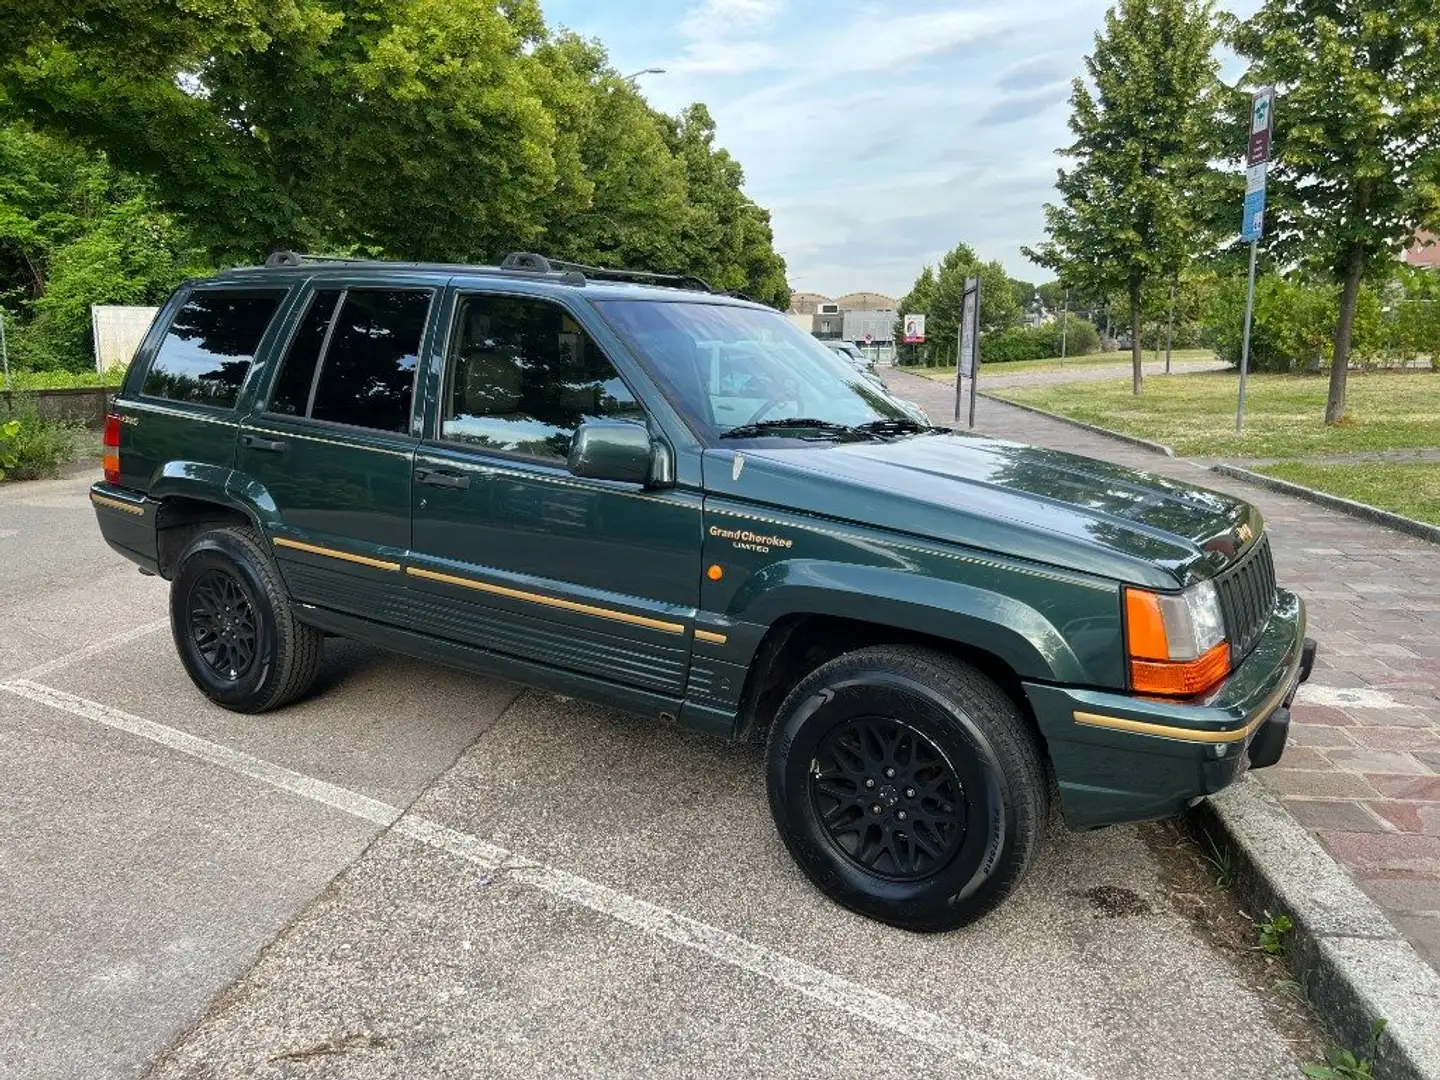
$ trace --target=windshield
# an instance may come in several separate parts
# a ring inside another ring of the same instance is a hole
[[[766,435],[805,438],[833,438],[840,431],[901,422],[915,426],[910,413],[881,387],[864,377],[842,357],[777,313],[745,307],[699,303],[638,301],[607,301],[596,304],[621,335],[636,349],[686,419],[709,439]]]

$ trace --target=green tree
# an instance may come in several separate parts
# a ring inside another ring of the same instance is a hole
[[[1001,331],[1019,324],[1022,312],[1003,266],[997,261],[982,263],[970,245],[960,243],[942,258],[937,272],[927,265],[901,304],[901,314],[923,313],[927,316],[926,341],[919,352],[928,366],[943,366],[956,363],[958,333],[965,282],[968,277],[979,277],[981,285],[980,325],[982,333]],[[903,326],[898,340],[903,341]]]
[[[905,330],[905,316],[912,314],[928,314],[932,309],[932,300],[935,288],[935,275],[933,267],[925,265],[909,292],[899,302],[899,315],[894,326],[893,333],[897,350],[906,349],[900,355],[903,361],[924,362],[924,357],[919,346],[904,346]]]
[[[1420,226],[1440,221],[1440,8],[1431,0],[1267,0],[1263,7],[1234,32],[1234,48],[1250,61],[1247,84],[1277,86],[1275,156],[1270,172],[1267,246],[1282,264],[1297,263],[1328,278],[1340,289],[1325,422],[1344,418],[1346,382],[1362,282],[1387,278],[1395,255]]]
[[[685,168],[689,205],[681,230],[681,248],[684,268],[726,291],[741,291],[757,301],[784,310],[790,304],[785,262],[774,249],[770,215],[743,192],[744,174],[741,165],[725,150],[714,145],[716,126],[706,106],[696,103],[687,108],[678,119],[667,118],[667,141]]]
[[[1057,185],[1064,204],[1045,206],[1048,241],[1026,255],[1059,274],[1065,284],[1098,294],[1123,291],[1131,314],[1134,393],[1143,393],[1142,353],[1143,307],[1147,284],[1170,281],[1207,240],[1195,197],[1207,178],[1220,84],[1214,51],[1221,35],[1212,0],[1122,0],[1106,13],[1105,26],[1086,65],[1094,91],[1081,78],[1073,81],[1071,128],[1076,140],[1061,152],[1077,160],[1074,169],[1060,170]]]

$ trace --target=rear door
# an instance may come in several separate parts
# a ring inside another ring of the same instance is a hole
[[[312,285],[267,388],[241,429],[236,481],[247,486],[246,502],[271,508],[273,550],[291,594],[305,602],[391,623],[404,622],[403,563],[410,544],[411,478],[418,435],[414,388],[437,290],[424,284],[329,280]]]
[[[284,319],[277,317],[287,297],[287,287],[195,286],[167,305],[158,324],[148,335],[117,408],[125,420],[121,430],[121,486],[145,490],[156,498],[206,483],[223,488],[232,465],[239,422],[235,408],[254,357],[269,348]]]

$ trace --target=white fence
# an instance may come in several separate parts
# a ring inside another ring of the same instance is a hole
[[[159,307],[92,305],[92,325],[94,342],[96,370],[103,372],[114,366],[128,364],[148,331]]]

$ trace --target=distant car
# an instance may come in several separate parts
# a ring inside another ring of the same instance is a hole
[[[874,361],[870,359],[855,344],[845,341],[826,341],[822,342],[869,382],[893,395],[879,375]],[[931,423],[926,413],[915,403],[900,398],[896,399],[913,419],[927,426]]]
[[[847,341],[825,341],[825,345],[844,358],[858,370],[870,376],[878,381],[875,363],[856,345]]]

